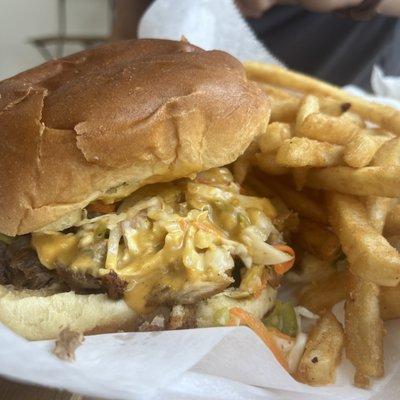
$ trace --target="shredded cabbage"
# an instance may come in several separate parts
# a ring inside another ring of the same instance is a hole
[[[117,212],[101,215],[94,218],[82,218],[74,224],[78,240],[77,259],[83,251],[87,260],[92,256],[99,274],[108,273],[111,268],[130,282],[137,281],[146,274],[171,266],[174,271],[185,269],[187,278],[193,281],[232,282],[231,274],[236,258],[240,258],[247,270],[257,266],[261,275],[266,266],[284,263],[290,260],[291,256],[275,248],[269,243],[270,237],[279,235],[270,218],[266,215],[266,211],[271,212],[271,204],[264,199],[240,194],[240,188],[234,181],[229,171],[223,168],[216,168],[200,174],[192,180],[186,179],[174,183],[151,185],[138,190],[122,202]],[[255,281],[255,286],[247,291],[254,294],[260,283]]]

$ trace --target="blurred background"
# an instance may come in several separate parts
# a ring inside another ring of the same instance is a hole
[[[94,42],[103,40],[110,36],[112,21],[112,12],[113,4],[108,0],[38,0],[30,1],[22,0],[0,0],[1,11],[0,22],[0,80],[43,62],[49,58],[72,53],[86,47]]]
[[[232,7],[234,2],[239,8],[256,37],[267,47],[271,54],[290,68],[315,76],[341,86],[352,84],[369,91],[376,88],[371,87],[371,76],[374,66],[379,66],[384,74],[396,77],[400,77],[400,0],[320,0],[164,0],[156,2],[152,0],[0,0],[0,80],[4,79],[47,60],[67,55],[107,41],[136,37],[138,21],[150,4],[165,9],[165,21],[157,20],[158,28],[172,21],[170,11],[187,8],[193,14],[209,9],[211,3],[228,4]],[[366,14],[357,9],[365,4],[376,5]],[[225,15],[218,15],[218,23],[224,24]],[[174,26],[183,26],[180,19]],[[356,3],[360,7],[352,7]]]

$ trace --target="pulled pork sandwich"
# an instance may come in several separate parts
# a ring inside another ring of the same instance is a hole
[[[111,44],[46,63],[0,83],[0,314],[0,321],[21,335],[31,340],[56,338],[65,327],[87,334],[91,333],[220,325],[228,324],[226,311],[237,306],[261,319],[274,305],[276,292],[271,285],[294,259],[282,243],[282,236],[272,223],[277,213],[268,199],[246,195],[225,166],[235,161],[261,132],[265,131],[269,116],[269,102],[265,94],[254,84],[246,80],[242,64],[222,51],[204,51],[185,42],[157,40],[138,40]]]

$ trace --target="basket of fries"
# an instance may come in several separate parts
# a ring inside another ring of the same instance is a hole
[[[330,384],[343,344],[347,357],[355,367],[354,384],[363,388],[369,387],[369,378],[378,378],[384,376],[384,358],[383,349],[384,327],[383,321],[400,317],[400,137],[400,112],[394,108],[365,100],[324,82],[274,65],[248,62],[245,67],[248,77],[257,83],[271,97],[272,109],[270,122],[266,131],[234,166],[235,175],[247,189],[273,199],[289,213],[294,211],[300,219],[289,235],[296,252],[298,273],[293,273],[294,279],[301,283],[296,295],[299,304],[322,316],[309,338],[305,352],[295,375],[300,381],[313,385]],[[342,328],[330,314],[331,307],[341,301],[345,302],[344,341],[342,341]],[[310,255],[320,261],[316,266],[307,259]]]

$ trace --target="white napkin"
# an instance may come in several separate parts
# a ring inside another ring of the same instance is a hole
[[[140,22],[138,33],[139,38],[161,38],[179,40],[183,35],[193,44],[208,50],[218,49],[228,52],[241,60],[256,60],[281,64],[263,45],[257,38],[242,16],[232,0],[158,0],[153,3],[147,11]]]

